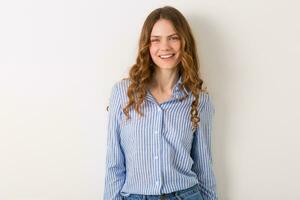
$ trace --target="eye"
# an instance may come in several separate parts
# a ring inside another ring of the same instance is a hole
[[[160,40],[156,39],[152,39],[151,42],[158,42]]]
[[[171,37],[171,40],[179,40],[179,37],[175,36],[176,37]]]

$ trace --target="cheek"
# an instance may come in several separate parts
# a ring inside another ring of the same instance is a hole
[[[152,47],[149,48],[149,49],[151,57],[154,58],[156,53],[156,48]]]
[[[178,44],[174,44],[173,48],[177,51],[179,51],[181,47],[181,44],[179,42]]]

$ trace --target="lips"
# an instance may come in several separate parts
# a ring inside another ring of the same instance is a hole
[[[165,54],[164,55],[160,55],[158,56],[162,59],[166,59],[171,58],[176,54]]]

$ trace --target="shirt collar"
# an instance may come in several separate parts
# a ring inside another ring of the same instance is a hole
[[[189,93],[186,87],[183,84],[183,90],[184,91],[180,90],[180,84],[182,84],[182,76],[181,74],[178,80],[175,85],[174,84],[172,91],[174,99],[175,98],[180,98],[189,94]]]

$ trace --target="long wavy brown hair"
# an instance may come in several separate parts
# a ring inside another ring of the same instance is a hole
[[[126,120],[130,119],[129,111],[131,107],[142,117],[141,107],[147,92],[147,86],[152,80],[155,65],[151,58],[149,50],[150,44],[150,34],[155,23],[160,19],[165,19],[170,21],[173,25],[179,36],[181,42],[180,57],[180,61],[177,65],[179,74],[182,76],[182,83],[178,88],[183,91],[183,86],[190,90],[194,98],[191,105],[191,122],[194,131],[198,126],[199,119],[197,107],[199,102],[200,92],[207,92],[206,88],[203,90],[203,81],[200,77],[200,73],[196,47],[194,38],[190,27],[184,16],[176,9],[170,6],[165,6],[154,10],[148,15],[143,25],[140,36],[138,53],[135,64],[130,69],[129,74],[130,84],[128,88],[127,95],[129,99],[128,103],[123,110],[126,116]],[[184,96],[182,100],[188,96]]]

